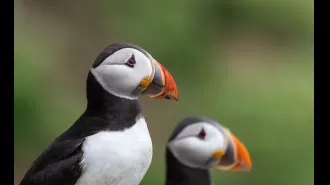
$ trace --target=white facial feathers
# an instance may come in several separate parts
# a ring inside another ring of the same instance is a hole
[[[172,141],[168,143],[168,147],[171,151],[174,156],[183,164],[190,167],[195,168],[201,168],[205,169],[210,167],[216,163],[208,163],[212,157],[213,153],[217,150],[224,150],[227,146],[227,135],[221,130],[215,126],[211,124],[203,122],[198,123],[192,124],[183,129]],[[200,132],[204,129],[205,134],[204,138],[199,137]]]
[[[152,73],[152,64],[148,57],[141,52],[136,49],[132,48],[125,48],[117,51],[108,57],[97,67],[90,70],[96,79],[104,89],[110,93],[119,97],[130,99],[137,99],[136,95],[132,95],[132,93],[139,84],[143,78],[150,76]],[[134,55],[135,62],[134,66],[129,66],[124,64]]]

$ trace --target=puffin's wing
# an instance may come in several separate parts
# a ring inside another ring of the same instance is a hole
[[[74,139],[76,140],[55,141],[40,155],[32,165],[25,175],[20,184],[21,185],[74,185],[81,174],[82,170],[80,163],[83,153],[81,149],[83,143],[85,139]]]

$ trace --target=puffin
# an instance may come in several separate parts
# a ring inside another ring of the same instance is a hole
[[[219,170],[228,171],[250,171],[252,167],[251,159],[248,151],[244,144],[227,128],[216,121],[205,117],[189,116],[179,122],[179,123],[174,129],[167,142],[165,159],[166,165],[166,185],[212,185],[210,169],[214,168]]]
[[[19,185],[138,185],[147,171],[152,160],[152,142],[144,116],[138,98],[144,96],[156,99],[165,99],[178,101],[178,92],[175,81],[167,69],[156,60],[145,50],[138,46],[128,43],[113,43],[102,50],[95,60],[87,75],[86,86],[87,105],[85,110],[79,118],[64,132],[56,138],[52,142],[31,165],[22,179]]]

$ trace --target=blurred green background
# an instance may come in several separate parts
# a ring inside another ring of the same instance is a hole
[[[142,98],[141,102],[145,112],[154,147],[154,155],[152,164],[141,184],[145,185],[164,184],[164,154],[166,141],[175,125],[187,115],[201,115],[215,119],[232,130],[245,144],[249,150],[253,161],[253,169],[250,173],[238,172],[225,172],[212,170],[214,184],[237,185],[310,185],[314,184],[314,62],[314,0],[247,0],[243,1],[221,0],[196,0],[166,1],[148,0],[132,1],[124,0],[120,1],[108,0],[83,1],[45,0],[41,1],[17,0],[15,4],[15,55],[14,86],[15,132],[14,136],[15,152],[15,184],[18,184],[30,164],[47,146],[53,139],[68,128],[78,118],[85,108],[85,82],[88,71],[97,55],[105,46],[117,41],[125,41],[139,45],[147,50],[170,71],[176,80],[179,90],[179,102]]]

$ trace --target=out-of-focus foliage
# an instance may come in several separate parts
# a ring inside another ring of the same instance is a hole
[[[216,119],[229,128],[243,141],[249,150],[253,161],[253,170],[249,173],[212,171],[214,184],[239,185],[243,184],[260,185],[276,185],[280,184],[301,185],[312,185],[314,180],[313,139],[314,135],[313,44],[313,14],[314,8],[313,1],[301,0],[270,0],[266,1],[258,0],[234,1],[229,0],[155,1],[150,0],[132,1],[108,1],[104,0],[92,1],[25,1],[15,1],[15,92],[14,97],[15,105],[15,184],[18,184],[28,166],[52,140],[70,126],[85,109],[85,80],[88,69],[99,52],[107,45],[116,41],[124,41],[137,44],[145,48],[170,71],[176,80],[179,90],[180,102],[153,100],[142,97],[142,102],[154,146],[154,155],[151,167],[141,184],[163,184],[165,172],[164,159],[164,151],[167,138],[177,122],[188,115],[201,115]]]

